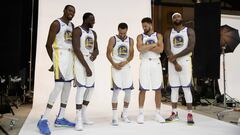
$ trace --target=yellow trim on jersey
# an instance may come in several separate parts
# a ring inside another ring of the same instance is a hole
[[[60,78],[59,75],[60,77],[59,72],[59,53],[57,47],[57,42],[55,38],[53,45],[54,51],[54,66],[55,70],[54,68],[55,74],[55,79],[59,79]]]

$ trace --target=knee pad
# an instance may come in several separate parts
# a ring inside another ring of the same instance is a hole
[[[129,103],[131,98],[131,90],[125,90],[124,102],[125,102]]]
[[[83,99],[86,88],[84,87],[79,87],[77,88],[76,99],[76,104],[82,104],[83,103]]]
[[[86,101],[90,101],[91,98],[94,90],[94,88],[87,88],[84,94],[84,100]]]
[[[120,90],[113,90],[112,101],[112,103],[118,103],[118,97]]]
[[[176,103],[178,102],[179,94],[179,88],[171,88],[171,102]]]
[[[48,100],[48,104],[53,105],[55,103],[56,99],[61,91],[62,91],[64,83],[65,82],[55,82],[55,84],[54,88],[51,93]]]
[[[192,103],[192,96],[191,89],[189,88],[183,88],[185,99],[187,104],[188,103]]]

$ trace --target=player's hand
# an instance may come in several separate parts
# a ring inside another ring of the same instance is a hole
[[[182,71],[182,68],[178,63],[173,66],[175,66],[175,70],[178,72]]]
[[[150,50],[155,48],[156,46],[157,48],[157,44],[151,44],[151,46]]]
[[[124,62],[120,62],[119,64],[122,68],[123,67],[129,62],[127,61],[122,61]]]
[[[90,60],[93,61],[96,59],[96,56],[93,52],[90,57]]]
[[[118,70],[121,70],[122,66],[121,68],[120,63],[117,63],[113,64],[113,67]]]
[[[176,62],[176,57],[173,55],[171,55],[168,57],[169,61],[173,63],[175,60]]]
[[[53,72],[54,70],[54,66],[52,65],[48,70],[49,72]]]
[[[86,69],[86,73],[87,77],[88,77],[92,76],[92,72],[90,68],[88,66]]]

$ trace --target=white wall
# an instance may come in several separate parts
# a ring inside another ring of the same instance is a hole
[[[142,33],[141,20],[144,17],[151,16],[151,1],[149,0],[80,0],[40,0],[39,3],[39,12],[38,27],[37,46],[36,63],[35,76],[34,99],[33,107],[39,107],[47,103],[48,97],[50,93],[54,86],[54,79],[53,73],[48,72],[48,68],[51,66],[51,62],[49,58],[46,50],[45,45],[50,24],[53,20],[62,16],[65,5],[70,4],[74,5],[76,9],[75,17],[73,18],[73,22],[76,26],[82,24],[82,15],[86,12],[92,12],[95,16],[96,24],[95,22],[94,29],[98,36],[98,42],[100,53],[95,63],[96,71],[96,89],[94,93],[92,102],[90,108],[98,112],[105,109],[111,110],[111,93],[110,88],[111,84],[110,73],[110,63],[108,62],[105,54],[108,40],[112,35],[117,33],[117,27],[120,22],[126,22],[129,26],[129,30],[128,35],[132,37],[136,42],[136,38],[139,33]],[[139,54],[136,49],[136,44],[135,47],[135,54],[132,64],[132,73],[134,81],[134,85],[136,89],[134,90],[133,95],[131,107],[137,108],[138,80]],[[74,110],[75,106],[75,95],[77,89],[73,88],[70,96],[69,105],[70,110]],[[153,97],[148,100],[154,101]],[[56,102],[55,107],[60,105]],[[41,107],[42,111],[45,109]]]
[[[226,73],[226,93],[232,97],[237,99],[240,100],[240,60],[240,47],[238,46],[233,53],[228,53],[225,55],[225,59],[226,67],[225,65]],[[227,24],[228,25],[239,30],[240,32],[240,16],[224,15],[223,13],[221,16],[221,25]],[[219,82],[220,90],[222,94],[224,90],[223,87],[223,75],[222,54],[221,56],[221,72],[220,72],[221,74]]]

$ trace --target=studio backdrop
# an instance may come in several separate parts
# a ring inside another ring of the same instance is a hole
[[[111,83],[111,72],[110,68],[111,66],[106,57],[106,53],[107,45],[109,38],[117,33],[117,27],[120,22],[126,22],[129,27],[127,35],[134,39],[134,45],[135,53],[133,61],[131,62],[132,74],[135,89],[133,92],[131,108],[137,108],[138,88],[138,82],[139,58],[139,53],[136,48],[136,39],[137,35],[143,32],[141,24],[141,19],[144,17],[151,17],[151,1],[149,0],[129,0],[68,0],[40,0],[39,3],[38,28],[36,61],[35,76],[34,98],[33,107],[39,107],[44,111],[45,104],[47,103],[48,97],[54,86],[54,76],[53,72],[49,72],[48,70],[52,64],[49,58],[45,47],[50,24],[56,19],[62,16],[65,5],[70,4],[75,6],[76,11],[75,16],[72,21],[76,27],[82,24],[82,17],[85,12],[92,12],[95,17],[95,24],[93,29],[96,31],[98,38],[98,44],[100,53],[95,62],[96,80],[95,86],[96,88],[92,98],[92,101],[90,107],[90,112],[100,112],[106,110],[111,110],[111,98],[112,92],[110,91]],[[67,108],[70,108],[72,115],[76,112],[71,110],[75,110],[75,100],[76,88],[72,88],[71,94],[69,100],[69,104]],[[59,107],[59,101],[56,102],[54,107]],[[154,104],[154,98],[147,98]],[[150,107],[154,109],[154,105]]]

